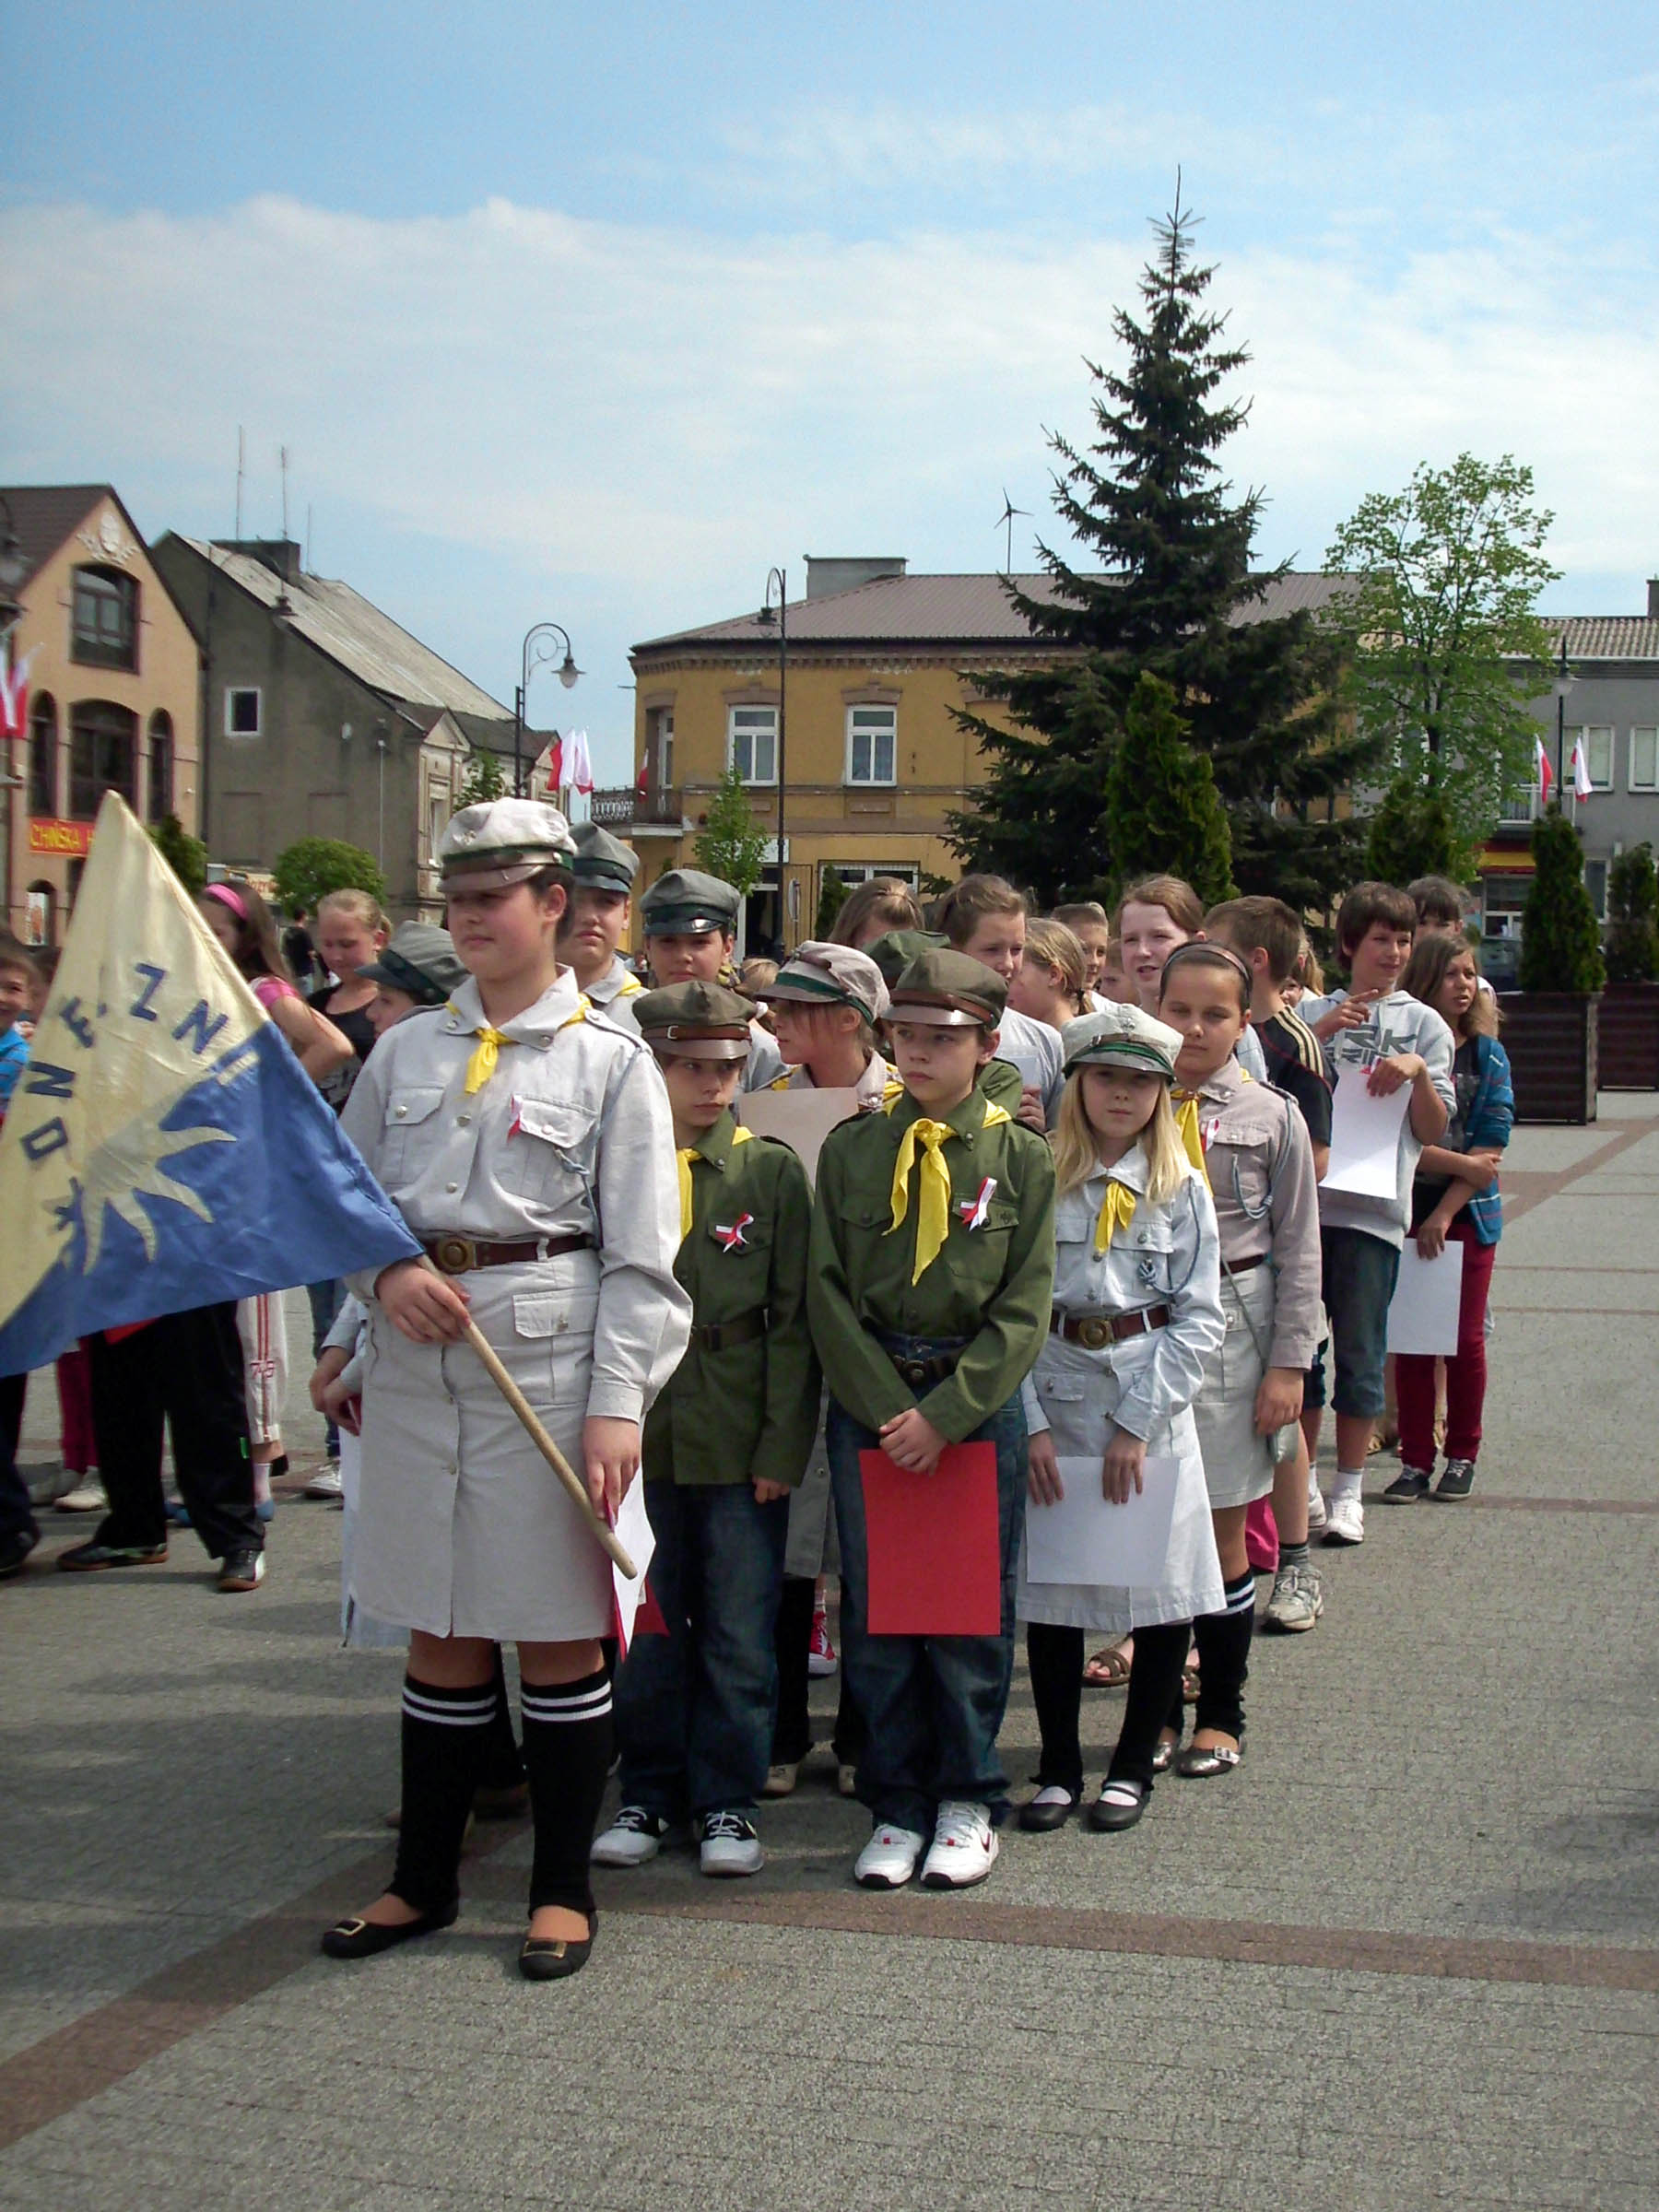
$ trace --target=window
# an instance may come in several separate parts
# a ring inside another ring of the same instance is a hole
[[[827,872],[832,874],[852,888],[876,877],[899,879],[913,890],[917,888],[919,872],[916,865],[912,863],[875,864],[830,862],[824,864]]]
[[[137,666],[137,585],[133,579],[116,571],[84,566],[74,571],[72,599],[71,658],[78,663],[133,670]]]
[[[1503,824],[1527,823],[1535,818],[1538,810],[1538,789],[1535,782],[1506,791],[1500,803],[1498,821]]]
[[[892,785],[896,781],[896,708],[888,706],[853,706],[848,710],[848,756],[847,781],[851,783]]]
[[[739,706],[729,710],[728,759],[746,784],[774,784],[777,780],[777,710],[770,706]]]
[[[1574,744],[1582,742],[1593,788],[1599,790],[1610,790],[1612,786],[1614,732],[1611,726],[1585,726],[1568,732],[1564,781],[1570,787],[1573,780],[1571,762]]]
[[[57,711],[52,695],[42,692],[32,702],[29,718],[29,813],[43,819],[58,816]]]
[[[1653,791],[1659,788],[1659,727],[1632,727],[1630,735],[1629,786],[1631,791]]]
[[[108,790],[116,790],[130,806],[135,804],[134,774],[137,740],[137,716],[112,702],[93,700],[76,703],[71,711],[70,817],[80,821],[95,819],[102,795]]]
[[[38,881],[29,886],[26,896],[25,942],[36,947],[51,947],[54,942],[54,892],[51,882]]]
[[[158,824],[173,812],[173,732],[170,714],[159,711],[151,716],[148,735],[148,762],[147,805],[147,820]]]
[[[227,736],[250,738],[261,735],[261,691],[256,688],[230,688],[225,694],[225,729]]]
[[[1485,934],[1500,935],[1510,934],[1518,924],[1533,883],[1531,874],[1508,874],[1493,873],[1483,879]]]
[[[1583,870],[1583,881],[1598,922],[1606,923],[1607,915],[1606,899],[1608,866],[1606,860],[1585,860]]]
[[[666,791],[673,787],[674,780],[675,711],[671,705],[652,710],[648,715],[647,769],[654,771],[654,782],[657,789]]]

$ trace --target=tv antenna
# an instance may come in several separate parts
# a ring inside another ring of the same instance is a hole
[[[1004,490],[1004,512],[997,519],[996,526],[1006,528],[1006,548],[1005,567],[1005,574],[1012,574],[1011,552],[1012,532],[1012,523],[1016,516],[1029,516],[1029,511],[1019,510],[1014,507],[1005,486]]]

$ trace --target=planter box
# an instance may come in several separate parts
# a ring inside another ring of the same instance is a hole
[[[1603,992],[1599,1012],[1599,1082],[1603,1088],[1641,1090],[1659,1089],[1659,982],[1611,982]]]
[[[1598,1019],[1600,995],[1560,993],[1502,993],[1499,1001],[1503,1020],[1500,1036],[1512,1063],[1518,1122],[1584,1124],[1595,1121],[1598,1070]]]

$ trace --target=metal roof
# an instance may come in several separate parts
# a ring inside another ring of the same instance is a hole
[[[789,603],[788,628],[791,644],[861,642],[1017,643],[1031,641],[1033,631],[1009,599],[1008,584],[1036,602],[1053,602],[1058,594],[1047,573],[1005,576],[994,573],[918,574],[878,579],[844,591]],[[1234,619],[1247,623],[1323,607],[1345,584],[1344,577],[1319,572],[1292,572],[1268,582],[1262,597],[1239,610]],[[651,640],[633,648],[638,653],[657,653],[668,648],[738,645],[753,648],[777,633],[750,614]]]
[[[1659,661],[1659,619],[1639,617],[1586,617],[1559,618],[1546,618],[1556,652],[1564,641],[1569,660]]]
[[[180,540],[218,571],[288,622],[292,629],[371,688],[394,699],[446,710],[492,722],[512,721],[511,710],[493,699],[345,582],[302,573],[288,582],[259,559],[209,542],[182,536]]]

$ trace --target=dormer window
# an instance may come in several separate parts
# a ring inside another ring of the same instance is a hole
[[[79,664],[131,670],[137,667],[137,585],[134,579],[116,570],[84,565],[74,571],[70,658]]]

